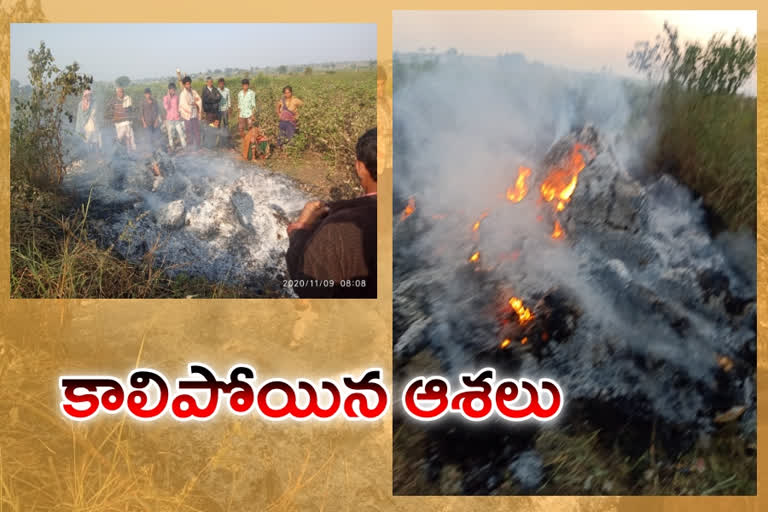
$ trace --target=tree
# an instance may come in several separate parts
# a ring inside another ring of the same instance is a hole
[[[287,67],[284,65],[282,65],[278,67],[278,72],[279,74],[283,74],[287,73]]]
[[[756,54],[756,38],[749,39],[736,33],[729,40],[721,33],[713,35],[705,47],[697,42],[687,42],[680,44],[678,29],[665,22],[663,26],[663,33],[657,36],[654,45],[647,41],[635,43],[634,49],[627,54],[629,66],[646,75],[650,81],[679,86],[689,90],[694,89],[705,94],[721,93],[728,94],[736,93],[754,71]]]
[[[128,86],[131,82],[130,78],[124,75],[119,77],[115,80],[116,85],[124,88]]]
[[[307,75],[311,75],[313,70],[312,69],[311,67],[306,67],[304,70],[304,74]]]
[[[11,169],[15,176],[22,175],[28,179],[37,179],[51,183],[59,183],[63,177],[67,153],[64,143],[65,129],[65,119],[72,123],[74,116],[68,109],[67,100],[72,97],[80,95],[87,86],[93,83],[93,77],[78,73],[80,67],[76,62],[61,69],[54,64],[54,58],[51,51],[41,42],[39,50],[29,50],[28,57],[30,63],[29,72],[30,92],[28,97],[15,99],[15,118],[11,128]]]

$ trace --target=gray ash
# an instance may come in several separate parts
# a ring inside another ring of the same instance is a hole
[[[254,296],[269,292],[291,296],[293,291],[282,287],[282,279],[287,277],[285,258],[288,242],[285,230],[289,218],[297,214],[309,198],[292,179],[237,159],[235,154],[202,153],[172,156],[157,150],[151,155],[127,154],[118,150],[108,161],[94,156],[73,163],[63,185],[84,202],[90,198],[89,216],[97,228],[95,235],[106,248],[110,246],[129,261],[141,261],[150,251],[156,262],[172,276],[180,273],[205,277],[211,281],[239,285]]]

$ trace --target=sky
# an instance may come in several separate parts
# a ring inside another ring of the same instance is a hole
[[[61,67],[76,61],[80,64],[82,72],[93,75],[95,80],[113,80],[119,76],[126,75],[133,79],[173,76],[177,67],[188,73],[204,72],[209,69],[242,68],[365,60],[377,59],[377,36],[375,24],[139,24],[45,24],[11,24],[11,78],[27,83],[27,50],[38,47],[43,40],[52,51],[57,64]]]
[[[501,53],[522,53],[529,59],[556,66],[562,66],[577,70],[598,71],[605,67],[618,74],[631,76],[635,73],[628,66],[626,56],[636,41],[654,41],[656,35],[660,33],[665,20],[678,27],[681,38],[705,42],[716,32],[732,33],[737,31],[750,37],[756,33],[757,15],[754,11],[393,11],[393,50],[404,52],[435,47],[438,52],[451,48],[468,55],[497,55]]]

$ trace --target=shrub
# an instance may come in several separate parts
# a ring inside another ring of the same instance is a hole
[[[93,81],[92,77],[78,73],[79,67],[77,63],[73,63],[62,70],[55,66],[52,52],[41,42],[39,49],[29,51],[28,56],[30,63],[28,75],[31,87],[30,95],[16,99],[10,140],[12,177],[32,181],[39,185],[59,183],[63,177],[67,153],[63,141],[67,134],[66,122],[72,123],[74,117],[68,108],[68,99],[79,94]]]
[[[738,92],[755,68],[755,40],[737,34],[728,39],[722,34],[714,35],[705,46],[695,42],[680,43],[677,29],[664,22],[663,34],[657,36],[655,44],[639,41],[627,56],[631,66],[647,75],[652,87],[643,101],[643,95],[633,90],[630,96],[635,105],[636,116],[654,120],[657,124],[655,153],[650,157],[651,169],[670,173],[702,197],[703,202],[722,222],[722,226],[731,229],[751,228],[756,231],[756,170],[756,98],[742,95]]]
[[[687,90],[694,90],[704,94],[735,94],[752,74],[755,68],[756,46],[756,36],[750,39],[738,34],[732,35],[728,41],[722,33],[713,35],[705,46],[697,42],[686,41],[681,45],[677,28],[665,22],[663,26],[663,34],[658,35],[654,45],[647,41],[636,43],[634,50],[630,51],[627,56],[630,66],[647,75],[649,79],[679,86]]]

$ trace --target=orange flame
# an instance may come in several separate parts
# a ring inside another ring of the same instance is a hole
[[[572,195],[576,188],[578,180],[578,174],[587,166],[582,153],[584,151],[590,154],[591,159],[595,157],[595,151],[589,146],[576,143],[573,147],[569,156],[562,167],[554,168],[542,183],[540,189],[542,199],[547,202],[552,202],[556,200],[555,211],[560,212],[564,210]],[[564,231],[558,220],[555,220],[554,228],[551,236],[554,240],[564,237]]]
[[[488,212],[483,212],[480,218],[473,224],[472,231],[476,233],[479,229],[481,223],[487,216],[488,218]]]
[[[407,205],[403,211],[401,217],[401,221],[404,220],[412,214],[414,213],[415,209],[415,200],[412,196],[408,201]]]
[[[469,261],[470,262],[474,263],[478,261],[480,256],[480,255],[479,251],[476,251],[470,256]]]
[[[554,229],[551,235],[552,239],[558,239],[564,236],[564,231],[558,220],[555,220]]]
[[[503,340],[500,346],[501,349],[505,349],[507,347],[511,344],[511,340],[508,338]]]
[[[532,313],[529,309],[524,307],[522,300],[516,297],[509,298],[509,304],[516,313],[520,324],[525,324],[530,321],[533,317]]]
[[[518,170],[518,175],[514,185],[510,186],[507,190],[506,196],[508,200],[516,203],[521,201],[526,195],[528,191],[528,186],[526,181],[531,174],[531,169],[523,166],[520,166]]]
[[[527,343],[528,341],[528,337],[524,337],[521,341],[522,346],[523,345]]]
[[[575,190],[578,179],[578,174],[585,168],[586,164],[582,151],[588,151],[590,155],[594,155],[594,151],[591,147],[580,144],[575,144],[568,159],[563,167],[554,168],[546,179],[542,183],[540,189],[542,198],[547,202],[551,202],[557,199],[558,203],[556,207],[557,211],[562,211]]]

